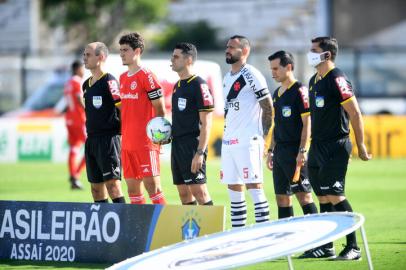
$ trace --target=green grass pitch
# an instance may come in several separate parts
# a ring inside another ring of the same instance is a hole
[[[363,213],[366,219],[365,227],[373,262],[375,269],[395,270],[406,269],[406,159],[390,160],[377,160],[366,162],[352,160],[348,171],[346,188],[347,196],[351,203],[355,212]],[[85,191],[70,191],[69,186],[66,165],[41,162],[27,162],[15,164],[0,164],[0,200],[52,201],[75,202],[92,202],[90,188],[83,174],[82,178],[85,185]],[[0,261],[0,269],[50,269],[54,268],[63,269],[102,269],[109,265],[96,265],[76,263],[67,263],[16,261]],[[368,269],[366,257],[363,255],[363,260],[358,262],[335,262],[324,260],[293,260],[295,269],[327,269],[331,270],[358,269]],[[215,204],[228,206],[228,195],[225,187],[218,182],[220,163],[217,159],[208,162],[209,190]],[[172,184],[169,165],[166,161],[162,163],[162,178],[163,187],[167,201],[171,204],[179,204],[176,189]],[[265,168],[265,187],[271,210],[271,218],[276,220],[277,210],[274,198],[271,173]],[[265,262],[240,268],[249,270],[274,269],[288,269],[286,259],[280,259],[275,261]],[[301,209],[295,200],[294,207],[295,215],[302,215]],[[254,221],[252,207],[249,207],[248,224]],[[335,242],[337,253],[341,250],[344,239]],[[358,240],[362,244],[361,236],[358,232]],[[227,228],[231,224],[227,218]],[[127,191],[123,182],[124,193]],[[247,193],[247,201],[251,200]]]

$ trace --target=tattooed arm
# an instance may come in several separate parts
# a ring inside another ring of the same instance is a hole
[[[259,101],[259,103],[263,111],[262,118],[262,124],[263,128],[264,138],[266,138],[270,129],[272,125],[273,113],[273,107],[272,100],[270,95],[268,95],[268,97],[263,99]]]

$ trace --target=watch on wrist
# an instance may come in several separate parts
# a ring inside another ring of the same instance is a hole
[[[204,151],[201,149],[197,149],[196,154],[201,156],[204,155]]]
[[[299,149],[299,153],[302,153],[303,154],[307,152],[307,151],[304,147],[300,147]]]

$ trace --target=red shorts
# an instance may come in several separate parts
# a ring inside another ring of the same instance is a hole
[[[86,139],[86,135],[85,126],[75,126],[69,125],[68,127],[67,125],[68,137],[68,142],[70,146],[74,146],[83,144],[84,143]]]
[[[159,150],[153,150],[146,148],[145,149],[133,151],[129,150],[122,149],[122,154],[121,152],[123,170],[124,178],[128,179],[129,178],[137,179],[141,179],[145,177],[160,176],[160,167]]]

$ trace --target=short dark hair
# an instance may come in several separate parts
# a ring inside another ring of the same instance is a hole
[[[280,65],[284,67],[285,67],[289,64],[291,64],[292,68],[293,71],[294,69],[294,59],[293,55],[289,52],[282,50],[280,51],[278,51],[268,57],[269,62],[270,61],[278,59],[280,59]]]
[[[95,55],[98,56],[102,53],[104,54],[107,59],[109,52],[109,51],[106,45],[104,44],[106,43],[100,42],[94,42],[95,46],[96,44],[94,51],[95,51]]]
[[[238,39],[240,41],[241,47],[242,48],[250,47],[250,43],[247,37],[240,35],[234,35],[230,37],[229,40],[236,39]]]
[[[183,55],[191,56],[192,57],[192,61],[195,62],[197,58],[197,51],[196,46],[191,43],[183,42],[182,42],[175,45],[175,49],[179,49]]]
[[[81,68],[83,66],[83,62],[79,60],[75,60],[71,65],[71,70],[72,74],[75,74],[79,68]]]
[[[121,45],[125,44],[129,45],[134,51],[136,48],[140,48],[142,54],[145,46],[144,39],[138,32],[134,32],[132,33],[126,34],[120,37],[119,44]]]
[[[332,37],[317,37],[311,40],[312,43],[319,43],[319,47],[323,50],[323,52],[329,51],[331,54],[331,58],[330,60],[334,61],[338,53],[338,43],[336,39]]]

